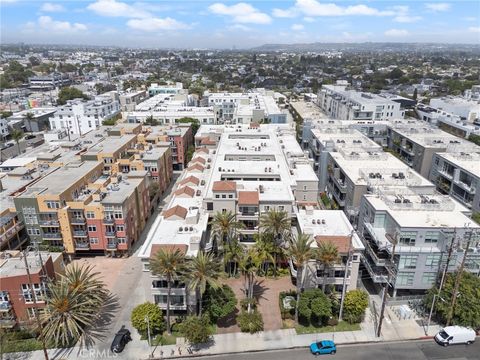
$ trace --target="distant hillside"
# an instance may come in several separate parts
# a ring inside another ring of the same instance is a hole
[[[422,43],[320,43],[288,44],[267,44],[252,48],[249,50],[257,52],[310,52],[335,51],[367,51],[365,52],[374,51],[394,52],[401,51],[416,51],[420,50],[423,52],[429,51],[433,52],[442,51],[465,51],[478,53],[480,50],[480,45],[476,44],[444,44]]]

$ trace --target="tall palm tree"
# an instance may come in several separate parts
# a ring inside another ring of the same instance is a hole
[[[65,274],[60,276],[56,281],[49,280],[48,287],[48,291],[46,295],[46,310],[42,315],[41,319],[44,324],[41,335],[46,339],[50,339],[54,341],[56,345],[64,346],[70,344],[75,341],[86,338],[89,330],[98,318],[101,309],[108,297],[109,293],[104,284],[90,266],[75,266],[67,267]]]
[[[267,274],[269,262],[274,264],[275,260],[274,256],[275,252],[275,247],[274,242],[269,239],[269,234],[262,234],[255,236],[256,240],[254,246],[253,246],[256,252],[262,263],[261,266],[262,271]]]
[[[273,235],[275,240],[280,242],[283,234],[291,231],[291,224],[290,219],[287,212],[274,210],[269,210],[269,211],[261,215],[260,222],[260,227],[263,232],[269,233]]]
[[[240,259],[240,255],[244,250],[238,239],[234,237],[227,243],[226,249],[223,256],[225,269],[228,265],[229,276],[235,276],[237,272],[237,265]],[[233,272],[231,268],[233,263]]]
[[[18,150],[19,155],[21,152],[19,144],[20,140],[24,137],[24,132],[20,130],[17,129],[13,129],[11,132],[12,139],[16,142]]]
[[[34,114],[30,112],[28,112],[22,117],[28,122],[29,128],[28,132],[32,132],[31,122],[34,118]]]
[[[239,268],[244,276],[244,282],[246,298],[248,299],[248,306],[247,311],[251,312],[252,308],[251,305],[251,301],[254,296],[253,292],[255,276],[259,269],[261,265],[262,261],[258,255],[254,247],[250,247],[248,250],[244,248],[244,251],[241,253],[239,263]]]
[[[150,267],[152,274],[165,278],[167,282],[167,307],[166,311],[167,323],[167,330],[168,334],[171,334],[170,319],[170,301],[172,284],[174,280],[180,278],[184,275],[185,265],[185,254],[178,249],[172,250],[166,250],[160,249],[150,261]]]
[[[199,316],[202,315],[203,296],[206,290],[207,285],[208,285],[215,289],[219,287],[217,280],[219,278],[221,271],[219,262],[217,262],[212,253],[205,253],[201,250],[197,255],[197,256],[190,259],[187,263],[187,267],[186,276],[188,281],[188,285],[191,290],[195,290],[197,297],[199,300]]]
[[[221,238],[223,243],[222,245],[228,242],[236,231],[243,228],[244,224],[236,220],[236,217],[234,213],[230,211],[225,212],[217,212],[214,216],[213,220],[211,221],[212,229],[213,234]]]
[[[322,291],[325,292],[327,278],[328,276],[328,270],[339,260],[339,255],[337,246],[330,241],[320,242],[317,254],[317,259],[323,264],[323,268],[324,274],[322,286]]]
[[[290,238],[287,250],[287,254],[296,265],[297,269],[297,273],[296,280],[297,291],[295,311],[295,321],[299,322],[298,321],[298,306],[300,298],[300,294],[303,289],[306,270],[306,266],[308,262],[314,255],[314,251],[311,246],[313,242],[313,240],[309,235],[305,234],[299,234],[296,239],[293,237]]]

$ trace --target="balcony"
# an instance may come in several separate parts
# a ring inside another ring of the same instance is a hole
[[[106,237],[115,237],[115,231],[106,231],[105,234]]]
[[[371,236],[373,240],[380,250],[387,250],[393,247],[392,243],[387,239],[385,229],[383,228],[374,228],[372,224],[367,222],[364,222],[365,229],[366,229]]]
[[[90,244],[87,242],[76,242],[75,245],[75,249],[83,250],[87,250],[90,249]]]
[[[475,187],[472,187],[472,186],[465,183],[460,180],[455,180],[457,181],[454,181],[457,185],[469,193],[474,194],[475,192]]]
[[[116,250],[118,246],[118,242],[114,241],[116,242],[108,242],[106,246],[107,249],[110,250]]]
[[[10,301],[1,301],[0,304],[0,312],[7,312],[11,309],[12,305],[11,305]]]
[[[16,321],[15,318],[8,318],[10,319],[5,318],[4,319],[0,319],[0,328],[12,328],[16,325]]]
[[[114,224],[115,220],[111,218],[104,218],[103,221],[104,224]]]
[[[386,269],[382,267],[378,267],[373,264],[370,260],[368,256],[369,255],[362,254],[362,262],[369,274],[372,279],[373,282],[378,283],[386,283],[388,280],[388,275]]]
[[[364,246],[366,251],[376,266],[385,266],[390,263],[388,256],[386,253],[384,254],[376,248],[376,246],[371,243],[368,239],[361,238],[361,240]]]
[[[77,237],[87,237],[87,231],[83,230],[74,230],[73,233],[74,236]]]
[[[337,185],[340,190],[340,192],[345,193],[347,188],[345,182],[346,181],[341,179],[334,176],[333,177],[334,181]]]
[[[41,227],[54,227],[52,226],[58,227],[60,225],[58,220],[40,220],[39,223]]]
[[[62,234],[60,233],[45,233],[44,235],[43,233],[43,238],[48,239],[62,239]]]
[[[70,221],[71,224],[74,225],[85,225],[86,223],[86,219],[84,218],[72,218]]]

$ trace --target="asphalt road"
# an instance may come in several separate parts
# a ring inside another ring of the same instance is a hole
[[[10,140],[6,142],[10,142],[15,144],[12,146],[3,150],[0,150],[1,154],[0,159],[1,161],[5,161],[5,160],[13,157],[18,155],[18,147],[14,140]],[[19,141],[20,149],[23,154],[26,151],[29,144],[39,140],[42,137],[39,135],[37,135],[36,138],[28,140],[23,139]],[[29,135],[29,133],[26,134]]]
[[[480,360],[480,340],[473,344],[468,346],[464,345],[454,345],[445,348],[439,345],[433,340],[387,343],[368,344],[358,345],[342,345],[338,346],[336,355],[324,355],[317,357],[320,359],[324,358],[335,360],[417,360]],[[239,354],[234,354],[206,357],[200,358],[207,360],[297,360],[310,360],[315,358],[306,347],[305,349],[298,349]]]

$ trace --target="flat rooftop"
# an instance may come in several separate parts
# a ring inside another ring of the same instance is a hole
[[[478,178],[480,178],[480,146],[478,152],[464,153],[438,153],[437,155],[452,163],[456,165],[465,171],[469,173]]]
[[[332,147],[335,149],[351,149],[353,148],[362,149],[366,151],[382,151],[382,147],[372,140],[367,137],[358,130],[347,127],[329,126],[322,128],[315,128],[311,130],[313,136],[325,147]]]
[[[130,141],[136,138],[136,134],[125,134],[121,136],[108,136],[102,141],[91,147],[84,155],[95,155],[101,153],[109,154],[114,153],[118,151]]]
[[[8,251],[0,253],[3,254],[9,253],[13,255],[9,258],[3,257],[5,258],[0,259],[0,278],[4,279],[6,278],[27,275],[26,271],[25,262],[22,253],[14,251],[12,252],[6,252]],[[41,269],[41,265],[39,261],[39,257],[34,254],[35,253],[30,252],[27,256],[27,262],[30,270],[32,274],[37,274]],[[59,252],[52,253],[50,252],[41,252],[43,262],[46,262],[49,257],[52,257],[52,261],[55,262],[58,258],[63,256],[63,254]]]
[[[115,184],[109,185],[107,188],[107,192],[105,197],[101,201],[102,204],[122,204],[127,198],[131,196],[131,195],[144,179],[142,178],[133,178],[129,177],[127,180],[123,180]]]
[[[320,110],[322,109],[312,102],[300,101],[291,101],[290,106],[304,119],[328,119],[328,116]]]

